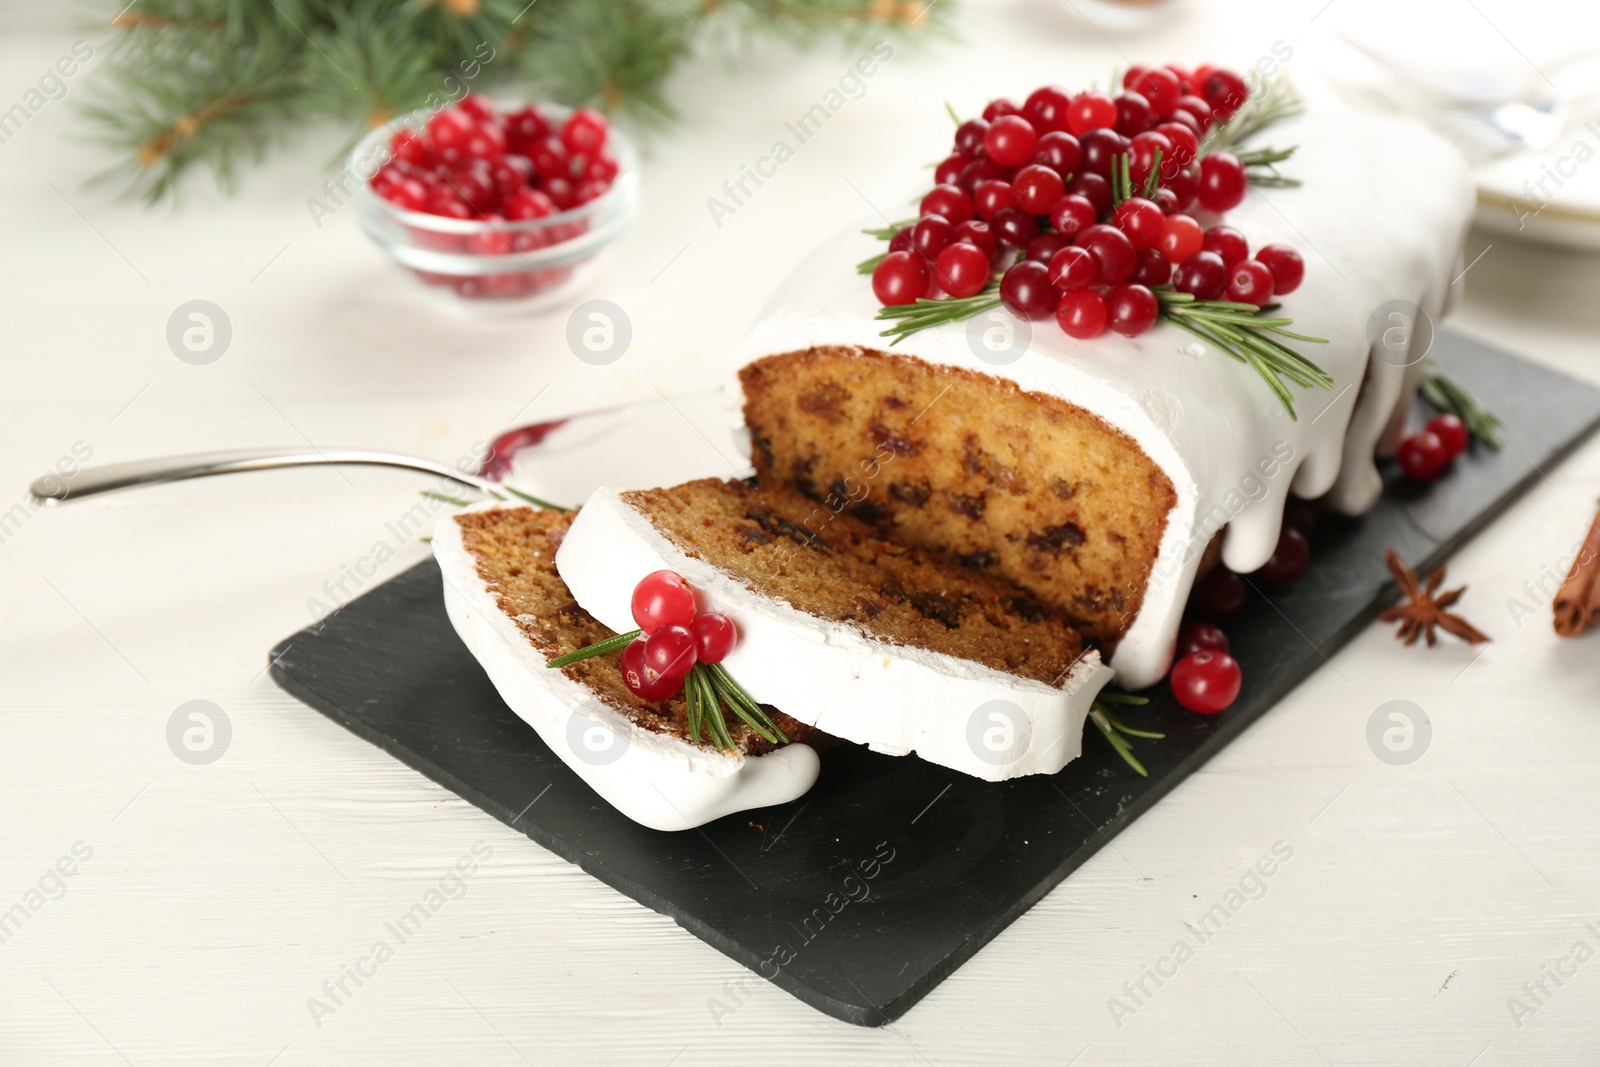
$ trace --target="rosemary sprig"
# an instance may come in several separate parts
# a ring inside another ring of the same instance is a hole
[[[558,668],[569,664],[620,650],[642,635],[642,630],[637,630],[615,635],[561,656],[547,663],[547,668]]]
[[[1247,177],[1252,185],[1278,188],[1297,187],[1302,184],[1299,179],[1284,175],[1278,170],[1276,164],[1290,159],[1299,146],[1292,146],[1286,149],[1267,147],[1238,153],[1237,157],[1244,166]]]
[[[716,664],[697,664],[685,675],[683,692],[688,728],[692,740],[699,744],[703,727],[712,744],[731,752],[735,746],[728,728],[724,708],[730,711],[759,735],[773,744],[784,744],[790,741],[760,706],[720,663]],[[557,668],[583,660],[620,651],[643,634],[637,629],[609,637],[549,661],[546,668]]]
[[[1256,91],[1250,93],[1246,100],[1227,122],[1215,125],[1207,133],[1201,144],[1201,154],[1212,151],[1223,150],[1236,152],[1243,143],[1262,130],[1276,123],[1304,112],[1303,103],[1282,77],[1264,80]]]
[[[526,502],[542,508],[562,513],[569,512],[569,508],[548,501],[533,495],[521,491],[509,485],[501,484],[499,488],[505,492]],[[498,499],[501,499],[495,491],[490,493]]]
[[[891,346],[913,334],[932,327],[964,320],[1001,306],[999,295],[999,279],[993,276],[984,289],[970,297],[960,298],[934,299],[920,298],[914,304],[882,307],[875,318],[880,321],[892,322],[896,324],[880,332],[880,336],[893,338]]]
[[[470,502],[466,500],[435,491],[429,490],[422,490],[418,493],[425,498],[436,500],[459,507],[466,507],[470,506]]]
[[[1227,301],[1203,301],[1167,286],[1155,287],[1161,318],[1201,339],[1255,370],[1279,399],[1292,419],[1297,419],[1293,398],[1283,379],[1301,387],[1331,389],[1334,380],[1326,371],[1279,341],[1275,335],[1309,343],[1326,343],[1326,339],[1296,333],[1285,328],[1293,323],[1291,319],[1270,315],[1274,307],[1258,308],[1254,305]]]
[[[917,222],[917,217],[890,223],[884,227],[872,228],[865,228],[861,232],[876,239],[886,241],[892,239],[899,230],[905,227],[913,225]]]
[[[1108,705],[1143,705],[1148,703],[1148,698],[1116,691],[1107,690],[1100,693],[1091,706],[1089,717],[1118,754],[1140,777],[1148,777],[1148,772],[1133,754],[1131,746],[1123,736],[1158,740],[1164,739],[1165,734],[1148,731],[1136,730],[1125,725],[1110,712]]]
[[[1504,421],[1482,406],[1478,399],[1458,383],[1434,369],[1423,378],[1419,386],[1419,391],[1427,402],[1440,412],[1452,414],[1461,420],[1471,435],[1496,452],[1503,447],[1504,440],[1499,431]]]

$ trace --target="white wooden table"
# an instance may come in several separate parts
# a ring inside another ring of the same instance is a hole
[[[703,389],[789,263],[821,232],[903,187],[905,169],[926,161],[943,99],[969,111],[995,92],[1105,77],[1119,57],[1252,60],[1277,42],[1314,39],[1321,3],[1181,4],[1159,29],[1096,31],[1063,2],[966,4],[954,39],[897,55],[720,228],[705,204],[835,83],[860,49],[788,50],[719,40],[737,72],[711,51],[672,85],[684,121],[648,158],[643,218],[585,291],[625,307],[635,336],[623,360],[595,368],[567,350],[564,314],[504,323],[448,319],[427,308],[341,212],[315,226],[307,209],[339,133],[316,128],[248,176],[234,199],[193,182],[181,210],[142,210],[82,181],[108,160],[79,141],[76,107],[111,38],[73,23],[70,9],[9,3],[0,12],[0,106],[8,106],[81,36],[97,57],[0,148],[4,359],[0,359],[0,604],[0,907],[26,914],[0,945],[0,1063],[676,1063],[1479,1064],[1600,1062],[1600,962],[1570,958],[1575,941],[1600,952],[1600,637],[1558,642],[1543,601],[1521,625],[1509,605],[1582,535],[1600,487],[1600,442],[1590,443],[1454,559],[1450,576],[1471,586],[1462,608],[1496,640],[1481,658],[1460,644],[1405,650],[1376,625],[890,1028],[860,1029],[824,1017],[770,986],[730,1001],[743,969],[659,916],[617,894],[278,691],[264,673],[267,651],[366,556],[386,556],[365,588],[422,559],[427,547],[385,526],[413,505],[420,478],[372,469],[283,472],[161,488],[34,514],[23,486],[55,465],[264,444],[360,444],[452,460],[506,426],[618,400]],[[1600,261],[1498,241],[1471,269],[1453,326],[1579,376],[1600,381]],[[482,864],[420,934],[329,999],[395,918],[475,849]],[[1369,751],[1365,725],[1378,704],[1398,697],[1423,706],[1434,727],[1422,760],[1393,767]],[[223,358],[199,367],[176,359],[165,338],[168,315],[192,298],[219,304],[233,327]],[[1160,960],[1275,844],[1293,854],[1228,923],[1180,965]],[[223,757],[203,766],[179,760],[167,741],[174,709],[197,698],[221,707],[232,729]],[[1134,1001],[1124,987],[1158,964],[1171,975]],[[1537,1009],[1514,1020],[1509,997]],[[1114,1020],[1110,998],[1138,1009]]]

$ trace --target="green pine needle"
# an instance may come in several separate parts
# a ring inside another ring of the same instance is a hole
[[[1500,431],[1504,421],[1482,406],[1476,397],[1455,381],[1435,370],[1422,379],[1418,389],[1424,399],[1439,412],[1455,415],[1467,428],[1471,436],[1493,450],[1498,451],[1503,447],[1504,439]]]
[[[642,630],[635,630],[615,635],[561,656],[547,663],[547,669],[558,668],[587,659],[619,651],[642,635]]]

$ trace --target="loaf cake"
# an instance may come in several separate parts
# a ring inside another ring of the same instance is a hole
[[[1094,696],[1112,673],[1057,612],[1012,583],[877,533],[867,522],[806,497],[793,487],[707,479],[665,489],[619,492],[602,488],[583,505],[556,555],[558,572],[575,597],[598,621],[618,633],[632,629],[630,594],[643,576],[659,570],[676,571],[694,588],[702,610],[719,611],[735,620],[741,639],[723,663],[753,697],[825,732],[893,755],[911,754],[989,780],[1056,771],[1080,752],[1084,721]]]
[[[648,703],[626,687],[615,657],[596,657],[549,670],[546,663],[612,634],[575,600],[553,566],[557,547],[573,521],[572,514],[525,506],[488,505],[441,517],[434,530],[433,549],[443,575],[446,607],[453,625],[511,709],[533,727],[548,746],[607,801],[634,820],[658,830],[686,829],[735,811],[784,803],[808,791],[820,770],[816,749],[829,741],[816,730],[774,711],[771,716],[791,743],[776,747],[736,720],[728,724],[736,749],[730,753],[690,739],[682,699]]]
[[[1285,302],[1296,331],[1327,340],[1310,354],[1333,377],[1332,389],[1299,392],[1296,419],[1269,393],[1256,372],[1163,320],[1138,336],[1074,340],[1050,322],[951,320],[889,344],[871,285],[853,266],[874,251],[874,241],[853,230],[822,246],[784,283],[737,353],[730,389],[736,420],[749,432],[761,484],[786,482],[820,502],[835,496],[889,539],[942,552],[978,573],[1003,578],[1060,612],[1106,653],[1121,685],[1138,689],[1160,681],[1170,664],[1182,612],[1208,545],[1220,537],[1220,560],[1237,573],[1256,571],[1273,552],[1290,492],[1351,516],[1369,510],[1382,490],[1374,456],[1394,448],[1422,373],[1431,327],[1449,301],[1474,200],[1471,176],[1456,150],[1412,123],[1314,111],[1274,128],[1273,139],[1298,144],[1293,168],[1306,184],[1292,191],[1256,189],[1226,219],[1255,246],[1290,241],[1305,252],[1305,281]],[[983,333],[999,325],[1017,332],[1018,344],[997,352],[984,346]]]

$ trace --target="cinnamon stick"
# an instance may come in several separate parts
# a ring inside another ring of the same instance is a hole
[[[1597,512],[1585,539],[1553,601],[1554,615],[1554,629],[1559,636],[1570,637],[1579,634],[1588,625],[1600,623],[1600,581],[1596,580],[1600,573],[1600,512]]]

